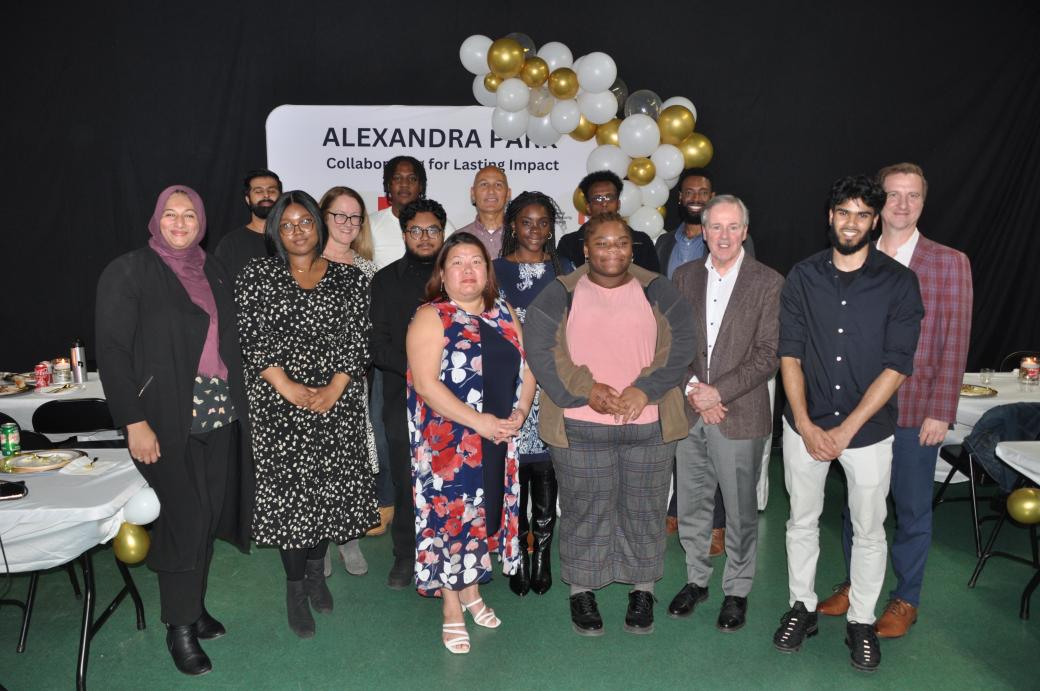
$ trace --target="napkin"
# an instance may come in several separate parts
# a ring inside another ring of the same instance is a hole
[[[59,470],[59,473],[73,475],[99,475],[104,473],[116,466],[118,462],[114,460],[98,460],[92,464],[92,460],[87,457],[78,457]]]

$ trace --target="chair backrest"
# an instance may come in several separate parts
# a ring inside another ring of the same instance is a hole
[[[116,429],[105,399],[92,398],[92,399],[56,400],[46,402],[34,411],[32,422],[34,431],[45,434],[83,434]]]
[[[1036,357],[1040,357],[1040,351],[1034,350],[1021,350],[1010,353],[1002,359],[1000,366],[997,371],[1011,371],[1017,367],[1022,357],[1029,356]]]
[[[21,444],[22,450],[29,451],[33,451],[47,449],[53,446],[49,439],[41,434],[37,434],[30,430],[20,430]],[[0,412],[0,424],[12,423],[19,424],[13,418],[4,413]]]

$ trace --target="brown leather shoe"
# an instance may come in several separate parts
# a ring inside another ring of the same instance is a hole
[[[725,551],[725,528],[713,528],[712,533],[711,542],[709,552],[709,557],[716,557],[722,555]]]
[[[381,535],[385,533],[394,516],[394,506],[378,507],[380,519],[379,524],[375,526],[366,532],[366,536],[372,537]]]
[[[882,616],[878,619],[875,626],[879,638],[896,638],[904,636],[917,620],[917,608],[903,600],[896,598],[888,602]]]
[[[846,582],[834,587],[834,594],[823,601],[818,603],[816,612],[830,616],[841,616],[846,614],[850,606],[849,597],[850,584]]]
[[[666,529],[666,534],[674,534],[678,532],[678,522],[677,517],[671,516],[667,516],[665,525]]]

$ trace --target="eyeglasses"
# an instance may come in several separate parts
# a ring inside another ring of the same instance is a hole
[[[435,226],[431,226],[424,228],[418,226],[408,227],[405,231],[412,239],[417,240],[424,236],[431,239],[439,237],[443,232],[442,228]]]
[[[335,223],[341,225],[349,223],[351,226],[358,227],[362,225],[364,218],[361,214],[348,214],[333,212],[328,212],[328,215],[331,216]]]
[[[597,203],[607,203],[612,202],[618,199],[618,195],[614,194],[603,194],[599,195],[590,196],[589,201]]]
[[[314,220],[310,218],[303,218],[298,224],[290,222],[284,222],[279,225],[279,229],[281,233],[287,235],[291,234],[295,231],[304,234],[311,232],[314,228],[316,224]]]
[[[687,199],[710,199],[711,195],[711,191],[708,189],[700,189],[688,188],[680,191],[680,199],[686,200]]]

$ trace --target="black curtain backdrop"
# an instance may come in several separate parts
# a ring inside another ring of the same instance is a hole
[[[195,186],[208,206],[208,247],[249,218],[241,199],[241,175],[265,163],[265,119],[280,104],[471,105],[471,77],[458,62],[458,46],[470,34],[528,33],[538,43],[561,40],[578,56],[598,49],[611,54],[629,88],[690,97],[698,107],[698,128],[714,142],[716,191],[739,194],[751,209],[751,229],[760,258],[781,272],[825,245],[825,198],[833,179],[906,159],[923,165],[931,187],[920,227],[927,236],[968,253],[975,273],[975,313],[969,369],[997,365],[1004,353],[1039,346],[1038,305],[1040,186],[1040,15],[1035,2],[994,2],[965,11],[947,3],[870,3],[640,2],[611,4],[416,2],[255,2],[243,4],[118,2],[41,5],[19,3],[8,10],[3,147],[8,189],[14,192],[2,243],[3,338],[0,342],[0,368],[22,370],[66,350],[77,335],[92,353],[95,285],[107,262],[147,241],[147,222],[159,190],[174,182]]]

